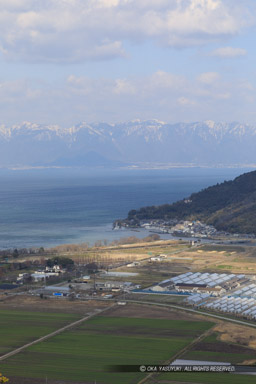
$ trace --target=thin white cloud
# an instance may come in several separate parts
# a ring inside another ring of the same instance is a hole
[[[19,80],[10,82],[6,81],[0,82],[0,103],[1,123],[13,123],[28,120],[37,122],[54,123],[67,126],[82,120],[89,121],[121,121],[133,119],[137,116],[143,119],[149,119],[153,117],[163,120],[172,122],[211,119],[220,120],[231,120],[244,121],[246,116],[253,116],[254,112],[255,99],[256,93],[254,87],[244,79],[228,80],[216,73],[202,73],[193,79],[160,70],[150,75],[142,77],[97,78],[93,79],[88,77],[70,75],[63,84],[57,87],[47,83]]]
[[[134,85],[130,83],[127,79],[117,79],[116,82],[114,89],[114,93],[121,95],[124,94],[134,94],[136,93],[136,89]]]
[[[195,101],[189,99],[185,97],[179,97],[177,100],[178,104],[185,106],[190,105],[194,105],[196,104]]]
[[[15,80],[11,81],[4,81],[0,82],[0,104],[3,112],[6,107],[11,108],[14,114],[14,110],[21,108],[25,105],[31,103],[32,101],[40,99],[42,95],[42,91],[39,87],[35,87],[27,81],[23,80]]]
[[[226,47],[222,47],[217,49],[212,52],[211,51],[211,56],[219,57],[224,59],[227,58],[229,59],[246,56],[247,52],[245,49],[240,48],[236,48],[228,46]]]
[[[99,60],[125,56],[124,42],[128,40],[132,42],[152,40],[159,44],[171,47],[181,47],[201,45],[213,41],[220,41],[225,37],[229,37],[238,33],[248,22],[247,7],[243,4],[226,0],[86,0],[0,0],[0,49],[4,56],[9,59],[31,61],[70,62],[89,60]]]
[[[216,72],[207,72],[199,75],[197,79],[201,83],[209,85],[215,83],[218,79],[219,81],[220,75]]]

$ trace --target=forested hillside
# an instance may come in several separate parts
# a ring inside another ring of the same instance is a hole
[[[213,225],[216,229],[230,232],[249,233],[256,233],[256,171],[241,175],[232,181],[226,181],[220,184],[215,185],[193,194],[189,197],[185,199],[172,204],[167,204],[159,206],[144,207],[138,210],[133,210],[129,212],[127,222],[131,223],[136,223],[140,220],[159,219],[183,219],[194,220],[198,219],[208,224]]]

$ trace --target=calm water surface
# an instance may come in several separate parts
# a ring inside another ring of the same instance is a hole
[[[249,170],[245,169],[186,169],[159,170],[103,170],[92,171],[84,169],[66,170],[0,171],[0,249],[6,248],[40,246],[46,247],[66,243],[94,242],[99,239],[111,240],[132,235],[143,237],[148,234],[144,232],[132,232],[127,230],[117,231],[112,231],[112,222],[116,219],[126,217],[129,210],[151,205],[156,205],[174,202],[215,183],[231,179]]]

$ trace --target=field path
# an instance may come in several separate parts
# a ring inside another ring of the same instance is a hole
[[[203,339],[212,333],[215,325],[215,323],[212,327],[201,334],[196,338],[192,340],[192,342],[179,351],[169,359],[162,364],[160,365],[168,365],[172,363],[172,362],[176,360],[180,357],[192,347],[198,343]],[[157,376],[159,376],[159,373],[149,373],[145,378],[141,380],[138,384],[142,384],[147,383],[148,380],[151,379],[156,379]]]
[[[22,346],[4,355],[0,356],[0,361],[2,361],[14,355],[15,355],[31,346],[46,340],[61,333],[74,327],[78,326],[84,322],[100,314],[105,311],[109,310],[109,309],[114,307],[117,304],[112,304],[112,305],[103,309],[95,311],[96,312],[91,313],[84,317],[59,329],[53,332]]]

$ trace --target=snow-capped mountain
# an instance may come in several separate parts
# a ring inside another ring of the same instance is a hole
[[[102,165],[118,166],[128,164],[170,164],[219,165],[256,164],[256,127],[244,124],[234,123],[218,123],[211,121],[188,123],[169,124],[156,120],[141,121],[133,120],[134,121],[113,124],[101,123],[88,124],[84,122],[68,128],[63,128],[56,125],[43,125],[27,122],[9,127],[0,124],[0,167],[24,166],[79,165]]]

